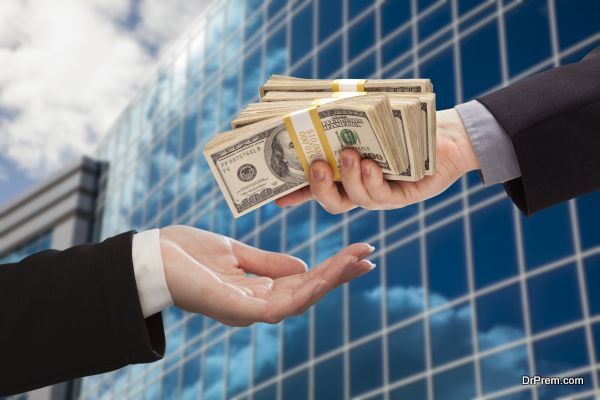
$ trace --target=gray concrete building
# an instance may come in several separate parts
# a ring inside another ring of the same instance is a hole
[[[15,262],[35,252],[47,249],[64,249],[91,241],[93,237],[93,221],[101,164],[89,158],[85,157],[50,176],[41,183],[0,207],[0,264]],[[40,400],[67,400],[78,396],[78,382],[72,381],[11,397],[15,399]]]

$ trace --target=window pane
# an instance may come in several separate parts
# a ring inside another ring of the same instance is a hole
[[[341,68],[343,60],[342,37],[340,36],[335,39],[318,52],[318,76],[321,78],[327,78],[337,73]]]
[[[272,325],[260,323],[260,324],[255,325],[255,357],[254,364],[254,383],[259,384],[275,375],[277,371],[279,352],[279,325]]]
[[[567,371],[588,365],[589,362],[584,329],[577,329],[571,331],[537,341],[533,345],[535,364],[537,368],[536,372],[542,376],[557,376],[562,372]]]
[[[480,288],[510,277],[518,273],[514,235],[512,205],[507,199],[503,201],[484,208],[475,212],[471,215],[471,236],[473,243],[473,256],[476,288]]]
[[[381,329],[381,279],[380,270],[377,269],[349,283],[350,331],[350,339],[353,340]],[[375,264],[379,264],[379,260],[372,260]]]
[[[295,207],[287,214],[287,228],[286,232],[287,236],[286,243],[286,249],[292,249],[309,239],[311,232],[310,203]]]
[[[513,386],[519,385],[523,375],[530,375],[528,364],[527,346],[520,346],[515,348],[498,353],[492,355],[481,359],[481,368],[483,388],[483,393],[488,393],[501,390]]]
[[[343,287],[339,287],[328,294],[321,302],[316,305],[315,310],[316,327],[315,328],[315,350],[317,356],[342,345],[343,341],[343,315],[342,311],[343,305]]]
[[[572,239],[568,207],[568,204],[563,203],[542,211],[528,218],[522,216],[523,237],[525,249],[525,256],[527,268],[531,269],[567,256],[573,253]]]
[[[462,69],[463,93],[464,99],[469,99],[486,91],[501,83],[500,59],[499,48],[498,25],[496,19],[464,38],[461,42]],[[476,59],[480,61],[476,63],[471,61]]]
[[[341,27],[343,14],[339,11],[344,8],[342,0],[328,0],[327,2],[319,1],[319,40],[322,42],[332,34],[338,31]]]
[[[312,4],[310,3],[293,17],[291,27],[292,31],[291,44],[291,63],[292,65],[296,63],[311,50],[312,44],[312,24],[313,20],[312,15],[313,11]]]
[[[230,336],[228,359],[228,375],[227,379],[228,389],[227,391],[228,397],[232,397],[247,389],[249,384],[251,363],[251,329],[243,329],[237,331]]]
[[[429,292],[431,306],[434,307],[445,303],[450,300],[465,294],[467,290],[467,280],[463,220],[459,219],[450,224],[428,233],[426,237],[429,274]]]
[[[272,35],[269,39],[267,43],[266,75],[267,77],[273,74],[280,74],[284,73],[287,67],[287,56],[288,52],[286,42],[286,31],[285,26]]]
[[[476,397],[474,369],[473,364],[469,363],[459,367],[434,375],[433,379],[434,391],[434,396],[436,400],[456,400],[471,399]]]
[[[425,370],[425,346],[424,325],[423,321],[418,321],[388,334],[388,354],[389,376],[390,382],[396,381],[421,372]]]
[[[427,388],[427,384],[426,380],[420,380],[400,387],[390,391],[389,396],[389,400],[395,400],[418,399],[428,399]]]
[[[576,270],[574,265],[570,265],[543,274],[529,279],[528,283],[529,301],[532,330],[534,333],[553,328],[580,319],[582,315],[578,284]]]
[[[480,350],[486,350],[523,338],[525,334],[524,327],[521,297],[520,286],[515,284],[484,295],[476,299],[477,318],[478,328],[478,337]]]
[[[409,20],[411,16],[410,2],[406,1],[386,0],[381,6],[382,32],[383,37],[397,29]],[[406,30],[410,32],[410,29]]]
[[[577,205],[581,235],[581,246],[585,249],[600,245],[600,207],[597,206],[600,204],[600,190],[594,192],[577,198]]]
[[[224,342],[220,340],[220,342],[211,346],[206,353],[205,360],[205,364],[203,380],[204,383],[203,390],[205,400],[221,400],[224,393],[224,383],[225,349]]]
[[[344,390],[343,386],[344,382],[343,365],[343,360],[342,356],[336,356],[336,357],[326,360],[316,365],[314,373],[315,385],[315,392],[314,394],[315,400],[323,400],[340,399],[344,398]]]
[[[282,399],[289,400],[304,400],[309,398],[308,391],[308,374],[307,370],[304,370],[288,377],[283,381],[282,392]]]
[[[421,277],[420,239],[417,239],[386,253],[387,300],[387,312],[389,324],[392,324],[420,313],[424,310],[424,294],[422,286]]]
[[[371,12],[366,16],[362,18],[354,25],[349,29],[348,44],[348,53],[349,61],[351,61],[359,56],[372,47],[375,41],[375,13]]]
[[[354,348],[350,351],[350,382],[351,396],[355,396],[376,388],[382,385],[382,379],[383,375],[382,366],[382,344],[381,339],[376,339]]]
[[[290,369],[308,360],[308,354],[309,316],[309,312],[305,312],[302,316],[293,317],[285,320],[283,324],[284,341],[283,362],[284,371]]]
[[[509,71],[511,76],[518,74],[551,56],[551,51],[548,16],[547,9],[547,4],[545,0],[531,0],[523,3],[507,12],[504,16],[505,20],[506,44],[508,52],[508,61]]]
[[[471,306],[467,302],[432,315],[430,318],[431,340],[431,349],[433,365],[435,367],[454,360],[468,355],[472,352],[471,325]]]
[[[600,282],[600,255],[587,258],[584,262],[585,274],[587,285],[588,303],[589,301],[590,313],[593,315],[600,313],[600,285],[597,284]]]

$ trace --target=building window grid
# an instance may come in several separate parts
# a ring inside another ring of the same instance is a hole
[[[472,354],[465,358],[451,363],[451,367],[462,363],[474,361],[478,364],[478,361],[482,356],[492,354],[506,349],[515,347],[523,343],[527,344],[529,356],[528,361],[532,372],[535,372],[531,347],[532,342],[548,335],[553,335],[561,332],[565,330],[573,329],[582,326],[586,329],[587,338],[588,352],[593,353],[593,344],[590,337],[591,324],[600,320],[598,317],[590,317],[587,305],[587,297],[584,290],[586,287],[585,277],[582,273],[582,260],[587,257],[600,253],[600,248],[595,248],[582,252],[579,244],[576,245],[575,254],[567,259],[552,264],[535,270],[526,272],[522,265],[524,263],[522,255],[523,249],[519,242],[518,249],[521,267],[518,276],[512,277],[504,281],[498,283],[489,288],[477,291],[470,285],[468,294],[445,305],[431,309],[427,307],[424,313],[415,318],[427,320],[427,316],[433,312],[443,309],[466,299],[472,303],[475,297],[484,293],[501,288],[515,281],[521,282],[521,289],[526,291],[525,283],[527,279],[532,276],[558,268],[573,259],[577,262],[578,277],[578,281],[582,289],[581,294],[581,299],[584,311],[584,319],[568,325],[557,328],[549,332],[543,332],[533,337],[530,334],[530,328],[527,328],[528,333],[525,339],[515,342],[511,342],[492,351],[478,353],[477,348]],[[449,46],[454,46],[455,52],[460,50],[459,42],[461,35],[470,34],[474,32],[480,27],[497,18],[500,28],[500,44],[501,52],[503,85],[510,82],[507,76],[506,69],[506,52],[502,29],[503,29],[503,16],[506,11],[513,7],[518,7],[520,2],[516,1],[509,4],[503,5],[500,0],[497,5],[498,10],[495,13],[466,32],[460,33],[456,27],[460,20],[477,13],[484,5],[487,6],[489,2],[482,5],[475,9],[470,11],[470,14],[464,15],[457,20],[457,14],[453,13],[451,28],[454,32],[452,40],[448,43],[441,45],[426,56],[421,58],[417,56],[419,46],[423,46],[431,37],[420,43],[417,40],[418,20],[426,13],[431,12],[443,2],[439,2],[435,3],[421,13],[417,15],[416,6],[416,1],[413,0],[413,19],[404,26],[399,27],[397,31],[387,36],[389,38],[395,35],[398,31],[409,28],[413,30],[413,35],[414,45],[412,51],[408,53],[408,57],[412,52],[414,64],[396,74],[400,77],[410,69],[418,70],[419,66],[425,61],[434,57],[443,49]],[[408,323],[413,322],[412,318],[391,326],[383,325],[385,327],[381,331],[361,339],[352,343],[349,342],[346,333],[343,347],[321,356],[317,359],[314,358],[314,345],[312,342],[314,339],[314,315],[311,315],[311,321],[310,328],[312,332],[309,339],[311,351],[309,355],[310,359],[307,365],[302,365],[289,371],[282,373],[282,368],[280,364],[278,368],[278,375],[273,379],[263,383],[259,386],[253,387],[251,378],[249,389],[245,394],[250,394],[273,383],[272,380],[277,381],[279,386],[282,379],[304,368],[308,368],[311,372],[315,363],[334,356],[342,352],[344,353],[345,367],[346,375],[348,370],[348,352],[350,348],[373,338],[382,335],[385,339],[385,332],[394,329],[398,329]],[[549,65],[557,65],[560,59],[571,53],[600,39],[598,36],[589,38],[560,52],[556,38],[556,22],[554,21],[552,27],[551,35],[553,36],[553,55],[551,60],[546,60],[538,65],[532,67],[523,73],[523,76]],[[347,72],[352,63],[347,61],[347,30],[351,23],[347,21],[347,7],[345,4],[344,15],[344,23],[342,29],[336,34],[330,36],[325,42],[321,43],[321,47],[336,38],[341,34],[344,38],[344,66],[335,75],[340,75],[347,76]],[[313,59],[313,75],[317,70],[317,59],[316,55],[319,48],[314,46],[317,40],[317,35],[314,35],[315,38],[311,52],[296,62],[294,66],[288,66],[286,70],[292,70],[295,66],[303,63],[308,59]],[[467,191],[474,191],[466,187],[463,180],[461,192],[455,196],[458,198],[463,198],[463,202],[467,203],[462,211],[458,213],[458,217],[464,216],[467,218],[473,208],[468,203]],[[575,243],[579,243],[578,240],[579,233],[576,219],[577,213],[576,205],[572,200],[569,205],[570,209],[570,218],[572,225],[572,232],[575,238]],[[272,224],[261,224],[259,216],[260,212],[256,213],[254,231],[248,234],[243,240],[248,240],[258,237],[261,230]],[[432,210],[426,210],[420,204],[417,218],[421,223],[421,231],[416,235],[423,237],[425,233],[430,227],[426,227],[424,221],[424,216]],[[309,1],[302,6],[291,9],[291,3],[288,4],[286,20],[280,24],[286,23],[289,28],[290,17],[304,7],[315,6],[318,0],[313,3]],[[385,380],[382,388],[376,390],[370,394],[383,393],[387,398],[387,393],[393,388],[400,386],[401,382],[390,383]],[[444,364],[435,370],[431,370],[431,364],[429,359],[427,370],[424,374],[427,378],[428,382],[428,386],[431,386],[431,378],[434,373],[449,367]],[[87,393],[93,396],[93,391],[98,390],[102,383],[112,379],[113,375],[105,375],[106,379],[98,378],[93,378],[98,381],[96,388],[87,389],[83,394],[85,398]],[[377,14],[382,3],[378,2],[371,6],[352,21],[354,24],[370,12],[375,9]],[[522,236],[518,211],[515,209],[513,213],[515,220],[515,230],[518,238]],[[268,33],[262,36],[260,43],[256,46],[262,46],[263,50],[263,76],[266,63],[264,63],[266,43],[269,37]],[[327,232],[323,233],[313,237],[307,241],[310,245],[312,252],[311,261],[314,261],[314,245],[319,237],[323,237]],[[117,233],[119,227],[126,226],[127,221],[122,221],[113,224],[107,232]],[[594,372],[597,368],[597,362],[593,354],[590,356],[591,363],[589,368],[588,366],[582,370]],[[204,345],[202,349],[193,355],[203,354],[206,349],[210,348],[210,345],[223,339],[220,335],[209,343]],[[188,360],[192,356],[187,356],[177,364],[166,371],[156,379],[162,379],[165,373],[169,372],[175,368],[180,368],[184,361]],[[283,233],[287,228],[285,217],[288,211],[284,210],[275,217],[276,220],[283,218]],[[376,256],[380,256],[398,246],[393,245],[389,247],[385,243]],[[347,232],[347,226],[354,217],[346,215],[340,225],[344,228],[344,232]],[[178,326],[185,323],[191,316],[184,316],[177,324],[168,328],[169,333]],[[376,37],[376,51],[380,54],[383,41],[379,34]],[[198,336],[195,340],[199,340],[204,337],[213,330],[217,330],[217,325],[214,325],[207,330],[203,331],[202,335]],[[525,314],[526,326],[530,325],[529,309],[524,303],[523,305]],[[166,126],[162,133],[158,134],[153,134],[152,143],[159,139],[159,135],[165,135],[170,130]],[[346,315],[345,321],[348,321],[347,309],[348,305],[347,293],[344,293],[344,312]],[[501,391],[500,395],[515,392],[522,389],[516,385],[516,387]],[[378,66],[376,75],[381,75],[385,70],[378,56]],[[456,218],[456,216],[452,216],[441,221],[437,225],[443,226]],[[460,89],[455,92],[459,93],[462,88],[459,74],[454,82],[458,89]],[[199,217],[191,211],[179,220],[191,220],[192,216]],[[201,149],[199,147],[188,156],[192,158],[200,156]],[[491,202],[487,201],[481,202],[486,206],[493,206],[493,203],[504,196],[495,196],[495,200]],[[224,332],[223,337],[227,337],[236,330],[229,328]],[[162,368],[163,361],[154,368],[147,368],[145,375],[156,368]],[[555,19],[553,12],[553,5],[554,1],[550,0],[551,20]],[[208,212],[215,207],[219,200],[213,200],[212,205],[204,212]],[[416,377],[410,377],[403,383],[408,383],[420,378],[421,374]],[[312,372],[309,377],[309,385],[314,387],[314,379]],[[598,389],[598,385],[595,372],[593,373],[594,381],[594,390]],[[422,271],[426,271],[426,259],[422,257]],[[478,388],[478,394],[480,393],[481,379],[478,374],[477,382]],[[260,12],[267,13],[265,4],[261,9],[256,11],[255,14]],[[242,91],[238,89],[238,104],[240,104]],[[183,348],[190,343],[186,340],[183,346],[176,351],[183,351]],[[217,97],[221,96],[221,85],[218,85]],[[385,238],[385,231],[377,235],[377,238]],[[218,195],[218,189],[213,187],[212,194]],[[243,71],[238,82],[240,86],[243,81]],[[141,394],[149,384],[149,383],[146,383],[140,390]],[[289,33],[287,37],[288,45],[288,52],[290,47],[290,37]],[[473,190],[478,191],[482,190],[481,185],[479,185]],[[116,147],[116,143],[111,140],[108,144]],[[384,362],[382,371],[387,371],[387,367]],[[306,242],[298,245],[299,248],[306,246]],[[470,239],[466,233],[468,246],[470,246]],[[139,138],[130,138],[130,142],[134,142]],[[527,302],[527,296],[523,295],[523,302]],[[462,100],[461,95],[457,95],[457,101]],[[130,382],[134,381],[136,377],[129,377]],[[401,221],[398,226],[405,225],[405,221]],[[385,287],[384,277],[382,280],[382,286]],[[115,210],[106,210],[110,213],[114,213]],[[381,259],[380,264],[382,264],[384,257],[378,257]],[[313,211],[315,206],[313,202],[311,208]],[[214,221],[211,221],[211,229],[214,225]],[[534,398],[537,398],[537,394],[534,390]],[[217,73],[222,75],[222,68]],[[432,389],[430,388],[428,393],[432,394]],[[280,351],[279,358],[281,363],[281,351]],[[222,82],[221,75],[218,83]],[[452,7],[456,7],[455,0]],[[235,225],[232,221],[233,229],[235,229]],[[472,271],[472,264],[468,269]],[[430,343],[430,338],[427,338],[427,342]],[[514,80],[520,78],[520,76],[512,79]],[[313,231],[315,230],[313,218]],[[387,68],[391,68],[389,62]],[[198,92],[202,93],[202,87]],[[217,117],[220,111],[220,110],[217,110]],[[283,249],[286,243],[282,243]],[[360,60],[353,60],[354,63]],[[191,188],[188,190],[193,190],[196,188]],[[120,203],[115,206],[120,207]],[[385,269],[385,265],[380,266]],[[142,374],[141,379],[143,379],[144,374]],[[283,14],[284,10],[279,12]],[[386,275],[382,272],[383,277]],[[382,217],[384,213],[380,213]],[[335,227],[330,230],[337,229]],[[396,228],[392,226],[392,230]],[[347,242],[347,238],[343,242]],[[282,235],[282,238],[287,236]],[[406,57],[406,55],[400,57]]]

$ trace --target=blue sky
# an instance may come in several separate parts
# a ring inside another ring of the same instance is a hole
[[[0,205],[82,154],[93,154],[95,146],[152,72],[171,45],[206,7],[210,0],[54,0],[50,2],[25,2],[18,0],[3,0],[0,4],[0,123]]]

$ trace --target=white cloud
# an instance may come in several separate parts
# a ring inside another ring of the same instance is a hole
[[[28,174],[34,177],[42,176],[79,154],[90,153],[98,141],[155,67],[162,53],[205,8],[208,0],[187,1],[183,0],[1,0],[0,5],[0,156],[13,161]]]

